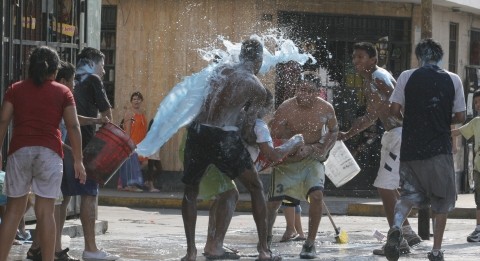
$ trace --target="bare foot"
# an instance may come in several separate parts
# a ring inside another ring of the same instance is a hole
[[[213,248],[215,247],[207,248],[207,245],[204,249],[204,253],[202,254],[208,259],[206,260],[213,259],[222,259],[220,260],[226,259],[230,260],[231,259],[240,259],[239,250],[230,247],[224,246],[219,249]]]
[[[182,259],[181,257],[181,261],[195,261],[196,259],[197,252],[196,248],[192,250],[188,250],[187,248],[187,253]]]
[[[268,254],[264,252],[265,253],[260,253],[258,257],[255,261],[282,261],[282,257],[273,255],[273,253],[269,252],[268,253]]]

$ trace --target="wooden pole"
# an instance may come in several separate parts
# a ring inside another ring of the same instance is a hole
[[[423,39],[428,38],[432,38],[432,15],[433,7],[432,0],[422,0],[421,3],[421,38]],[[430,208],[423,208],[418,210],[418,235],[424,240],[430,240]]]
[[[422,0],[421,3],[421,25],[422,23],[421,32],[421,38],[423,39],[428,38],[432,38],[432,15],[433,7],[432,0]]]

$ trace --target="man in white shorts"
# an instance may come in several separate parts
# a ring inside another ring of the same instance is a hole
[[[394,89],[396,82],[392,75],[384,69],[377,66],[377,51],[373,44],[365,42],[355,43],[353,50],[353,63],[357,72],[364,77],[363,87],[365,91],[367,106],[365,115],[356,119],[352,122],[350,130],[346,132],[340,132],[338,136],[339,140],[347,140],[361,132],[370,126],[376,123],[377,119],[381,121],[385,130],[381,142],[382,146],[380,164],[377,177],[373,184],[377,189],[382,200],[389,227],[393,224],[395,204],[400,195],[398,191],[400,180],[399,170],[400,158],[400,150],[402,131],[402,123],[393,119],[389,114],[389,109],[390,105],[389,98]],[[421,239],[412,229],[408,221],[406,219],[402,228],[405,240],[403,240],[399,251],[404,254],[410,252],[409,247],[420,243]],[[372,254],[379,255],[384,255],[384,246],[380,249],[375,249]]]

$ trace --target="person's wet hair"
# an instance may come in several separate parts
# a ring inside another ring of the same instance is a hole
[[[58,69],[60,61],[58,54],[55,50],[47,46],[40,46],[42,47],[35,48],[32,52],[29,58],[29,65],[28,72],[29,76],[33,81],[37,85],[41,85],[47,78],[49,76],[55,73]]]
[[[369,42],[358,42],[353,45],[353,49],[356,50],[363,50],[367,53],[370,58],[377,57],[377,50],[374,44],[373,44]]]
[[[93,61],[95,64],[99,62],[106,57],[105,56],[100,50],[90,47],[85,47],[85,48],[81,50],[82,51],[78,54],[77,58],[80,62],[81,59],[86,59],[90,61]]]
[[[436,41],[430,38],[426,38],[428,39],[422,39],[417,45],[415,49],[415,53],[417,58],[424,63],[432,62],[432,61],[437,63],[441,60],[442,60],[444,52],[439,42]]]
[[[316,90],[320,90],[320,89],[322,86],[321,79],[316,72],[310,71],[306,71],[302,73],[301,78],[303,81],[313,83],[314,86]]]
[[[67,80],[71,79],[74,76],[75,72],[75,66],[72,64],[68,62],[64,61],[60,61],[60,65],[56,76],[56,81],[58,82],[62,79]]]
[[[137,91],[131,94],[130,102],[131,101],[132,101],[134,97],[138,97],[139,98],[143,101],[144,99],[142,94],[138,91]]]
[[[263,56],[263,46],[258,40],[254,39],[249,39],[242,42],[241,50],[240,55],[240,59],[252,61],[254,61],[258,59]]]
[[[480,97],[480,89],[476,89],[478,90],[474,91],[473,95],[473,99],[477,98],[475,97]]]

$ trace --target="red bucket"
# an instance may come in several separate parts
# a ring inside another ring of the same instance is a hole
[[[136,146],[129,136],[119,127],[111,123],[107,123],[100,128],[92,139],[83,150],[83,162],[88,177],[97,181],[101,186],[108,182],[113,175],[135,150]]]

